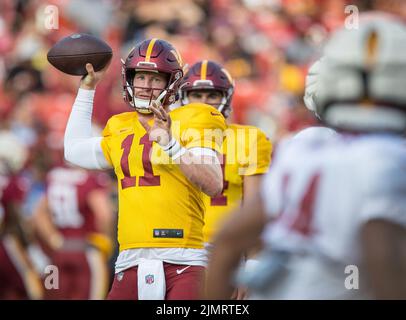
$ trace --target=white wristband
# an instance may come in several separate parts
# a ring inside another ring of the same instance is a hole
[[[165,152],[174,160],[175,160],[182,156],[186,151],[186,149],[182,147],[178,141],[173,137],[172,137],[171,141],[165,146],[162,147]]]

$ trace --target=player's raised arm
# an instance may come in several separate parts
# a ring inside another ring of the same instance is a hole
[[[94,71],[92,64],[88,63],[86,67],[88,74],[82,78],[77,96],[73,105],[71,113],[66,128],[64,140],[65,159],[74,164],[87,169],[102,169],[109,168],[110,164],[105,159],[101,146],[102,137],[96,137],[92,136],[92,123],[91,123],[95,90],[97,84],[102,78],[108,66],[97,72]]]

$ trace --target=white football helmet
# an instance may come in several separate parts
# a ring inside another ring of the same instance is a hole
[[[8,131],[2,130],[0,132],[0,174],[6,174],[15,173],[22,169],[28,157],[28,153],[26,148],[15,135]]]
[[[307,74],[305,84],[305,89],[304,100],[305,106],[317,116],[319,117],[316,110],[316,101],[315,103],[316,98],[318,81],[318,76],[320,71],[320,67],[323,59],[322,58],[320,59],[315,61],[310,67]]]
[[[360,23],[359,29],[342,29],[332,35],[325,48],[324,54],[317,81],[317,95],[311,95],[316,112],[328,125],[346,130],[367,131],[393,131],[404,132],[406,127],[406,27],[400,22],[387,18],[378,18]]]

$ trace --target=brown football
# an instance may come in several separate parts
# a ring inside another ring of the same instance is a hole
[[[112,57],[112,50],[110,46],[102,40],[92,35],[86,34],[74,34],[64,38],[57,42],[49,51],[47,55],[47,59],[54,67],[63,72],[72,75],[85,75],[87,72],[85,67],[86,63],[91,63],[96,71],[103,69]]]

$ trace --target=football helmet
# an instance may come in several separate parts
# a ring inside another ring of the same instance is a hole
[[[153,99],[154,91],[159,90],[159,96],[156,100],[160,101],[162,105],[168,105],[174,103],[177,99],[177,95],[180,82],[183,76],[183,64],[181,56],[175,48],[169,42],[155,38],[142,41],[135,46],[129,54],[126,60],[122,62],[123,97],[130,107],[134,108],[141,113],[151,113],[149,107]],[[139,99],[134,96],[135,89],[145,87],[135,87],[133,82],[136,71],[146,71],[166,74],[168,79],[167,85],[164,89],[144,88],[152,91],[149,99]]]
[[[9,175],[17,172],[22,169],[26,162],[28,158],[28,152],[25,146],[12,132],[4,130],[0,130],[0,174]]]
[[[317,92],[318,76],[320,71],[320,67],[323,59],[319,59],[314,62],[310,67],[307,74],[305,83],[305,87],[304,102],[306,107],[311,111],[318,117],[320,117],[319,116],[316,111],[317,110],[315,101]]]
[[[362,22],[357,30],[342,29],[333,34],[325,46],[323,62],[320,66],[317,85],[317,95],[313,96],[316,113],[330,126],[346,130],[357,131],[387,131],[404,132],[406,128],[406,55],[406,27],[401,23],[393,19],[380,17]]]
[[[192,65],[182,80],[180,87],[180,96],[181,102],[184,106],[189,103],[188,96],[188,92],[195,90],[216,90],[223,93],[223,97],[219,105],[215,107],[227,118],[231,111],[231,103],[234,90],[234,81],[226,69],[214,62],[209,60],[203,60]]]

